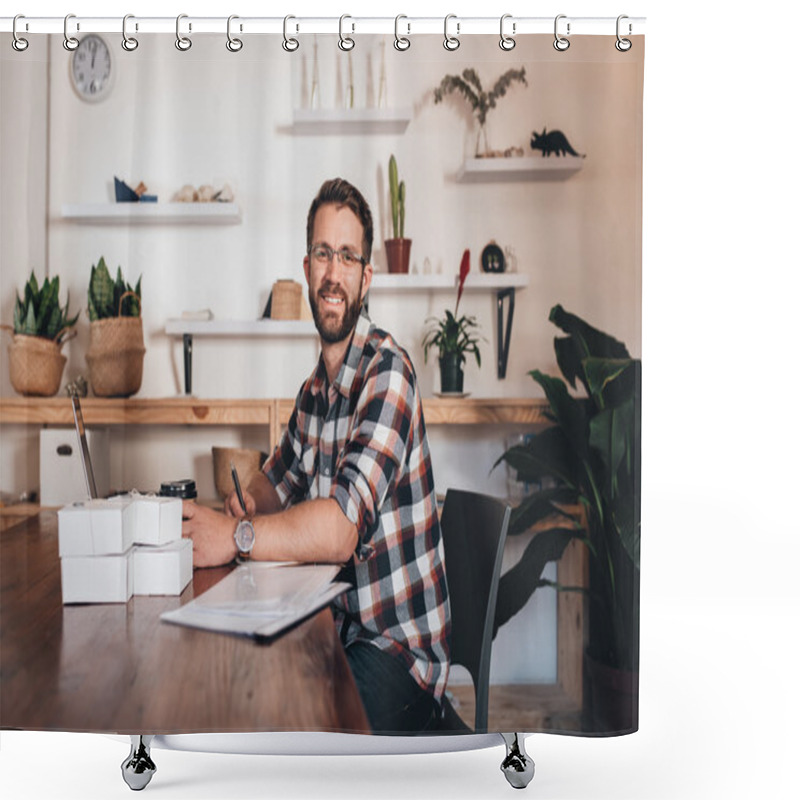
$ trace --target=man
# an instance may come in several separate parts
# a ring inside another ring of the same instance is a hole
[[[238,555],[263,560],[348,563],[345,576],[354,586],[334,602],[334,616],[357,685],[374,732],[405,732],[435,729],[449,666],[449,604],[443,564],[443,550],[425,427],[413,366],[407,355],[386,332],[377,329],[363,312],[362,301],[372,281],[371,253],[373,229],[370,207],[356,188],[340,178],[325,182],[310,207],[307,224],[307,253],[303,263],[310,305],[321,341],[321,355],[316,368],[300,389],[287,429],[272,456],[246,489],[244,511],[233,493],[226,501],[226,515],[186,502],[183,534],[193,539],[195,567],[228,563]],[[246,515],[252,519],[252,529],[240,520]]]

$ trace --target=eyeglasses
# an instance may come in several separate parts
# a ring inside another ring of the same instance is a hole
[[[367,262],[365,258],[344,248],[336,250],[325,245],[315,245],[309,252],[310,257],[315,261],[321,264],[330,264],[335,256],[338,256],[341,264],[345,267],[355,267],[356,264],[366,265]]]

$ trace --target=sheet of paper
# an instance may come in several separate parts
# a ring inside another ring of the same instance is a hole
[[[332,582],[340,568],[335,565],[289,565],[277,567],[269,563],[256,562],[239,566],[221,581],[199,597],[180,608],[162,615],[162,621],[198,628],[243,635],[271,637],[329,603],[337,596],[349,588],[349,584]]]

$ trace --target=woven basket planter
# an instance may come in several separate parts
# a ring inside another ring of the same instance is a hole
[[[86,358],[89,366],[91,386],[94,394],[100,397],[127,397],[136,393],[141,386],[143,373],[144,348],[142,322],[141,317],[113,317],[90,322],[90,343]]]
[[[36,336],[15,334],[12,343],[8,346],[10,381],[15,391],[26,396],[54,396],[58,391],[67,358],[61,353],[61,345],[52,340]]]

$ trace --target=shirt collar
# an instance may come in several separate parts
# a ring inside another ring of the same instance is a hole
[[[349,396],[363,353],[364,347],[373,324],[362,307],[355,327],[344,360],[333,385],[337,392],[345,397]],[[312,395],[317,395],[326,387],[327,381],[325,365],[321,354],[310,386]]]

